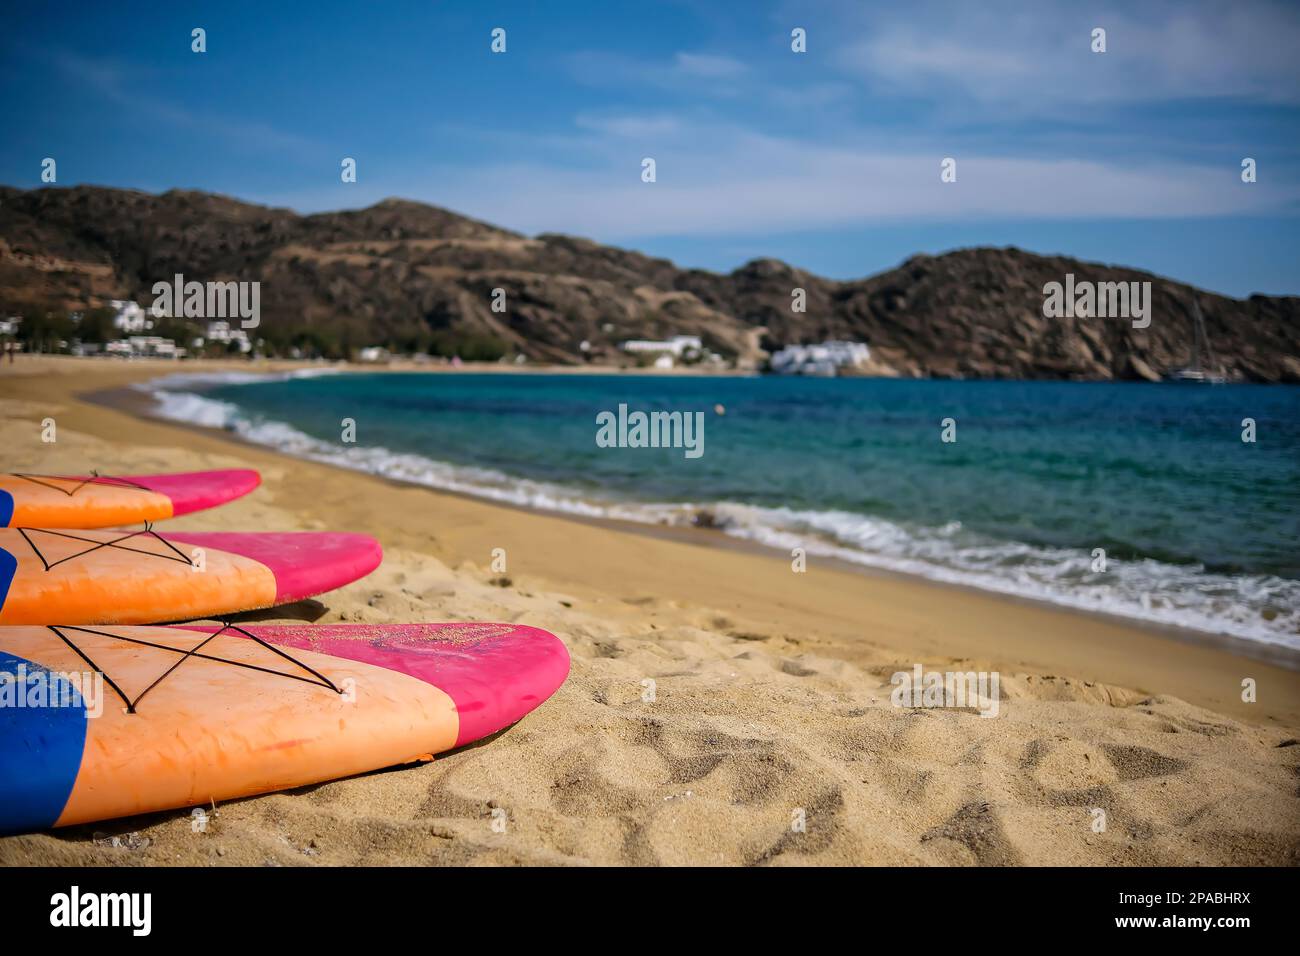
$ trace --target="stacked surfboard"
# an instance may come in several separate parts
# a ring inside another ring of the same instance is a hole
[[[376,568],[383,557],[379,543],[367,535],[333,532],[261,533],[159,533],[151,522],[221,504],[254,490],[260,479],[253,471],[212,471],[186,474],[115,477],[0,476],[0,832],[17,832],[201,804],[299,786],[414,761],[478,740],[512,724],[548,698],[568,675],[569,657],[561,641],[544,630],[507,624],[273,625],[231,623],[230,615],[301,600],[355,581]]]

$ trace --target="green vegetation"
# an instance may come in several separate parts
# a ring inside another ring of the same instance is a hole
[[[497,361],[507,354],[508,344],[495,336],[472,333],[459,333],[447,330],[436,333],[432,336],[430,353],[448,358],[457,356],[466,361]]]
[[[83,342],[102,344],[117,338],[117,331],[113,326],[113,310],[106,307],[97,307],[84,313],[75,334]]]

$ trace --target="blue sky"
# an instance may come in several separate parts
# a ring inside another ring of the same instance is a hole
[[[527,233],[569,232],[667,257],[683,265],[726,271],[753,257],[772,256],[837,279],[869,275],[916,253],[991,243],[1137,266],[1226,293],[1300,293],[1300,5],[1290,3],[1122,2],[720,2],[326,3],[33,3],[9,6],[0,45],[0,183],[37,188],[43,157],[57,159],[59,185],[90,183],[150,190],[203,189],[306,212],[365,206],[391,195],[426,201]],[[945,156],[957,159],[957,183],[941,184],[938,167]],[[358,183],[340,182],[341,158],[357,159]],[[191,28],[206,28],[208,53],[190,52]],[[1257,160],[1259,182],[1240,182],[1241,158]],[[1089,51],[1092,28],[1107,29],[1107,53]],[[806,29],[808,53],[791,52],[790,31]],[[489,51],[494,27],[506,29],[506,54]],[[657,183],[641,182],[642,158],[656,159]]]

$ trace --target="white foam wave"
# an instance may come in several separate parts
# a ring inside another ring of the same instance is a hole
[[[1093,571],[1094,557],[1083,550],[1045,547],[998,540],[965,532],[957,522],[941,528],[908,527],[878,518],[835,511],[799,511],[724,504],[711,509],[728,533],[787,551],[795,547],[858,564],[1085,610],[1300,649],[1300,582],[1273,576],[1230,576],[1208,572],[1199,565],[1175,565],[1149,559],[1126,561],[1107,559],[1105,572]]]
[[[133,388],[153,393],[163,390],[174,393],[177,389],[200,389],[231,385],[254,384],[312,378],[345,373],[345,367],[322,365],[272,372],[260,372],[231,370],[175,373],[140,383],[136,383]]]
[[[236,404],[177,389],[176,376],[150,386],[162,417],[233,431],[246,440],[297,456],[399,480],[515,505],[583,516],[682,526],[705,523],[732,536],[789,552],[792,548],[865,566],[1101,613],[1300,649],[1300,582],[1273,576],[1228,576],[1152,560],[1126,561],[1108,560],[1105,572],[1093,571],[1093,555],[1077,549],[1050,548],[990,538],[966,531],[958,521],[939,527],[911,526],[861,514],[765,507],[729,502],[695,503],[649,503],[603,499],[563,485],[518,478],[492,469],[456,465],[381,447],[343,446],[316,439],[283,422],[248,417]],[[219,383],[234,384],[227,372]],[[204,385],[218,381],[205,376]]]

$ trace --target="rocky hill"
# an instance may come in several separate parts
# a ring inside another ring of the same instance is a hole
[[[390,199],[367,209],[305,216],[204,193],[173,191],[160,195],[95,186],[24,191],[0,186],[0,308],[7,315],[35,308],[83,309],[117,297],[151,303],[153,283],[178,273],[199,280],[259,280],[262,284],[262,324],[257,333],[273,351],[295,346],[336,356],[370,344],[402,351],[458,351],[467,343],[497,342],[501,351],[562,363],[626,361],[616,345],[625,339],[699,333],[712,348],[747,363],[761,360],[760,348],[834,337],[867,341],[874,351],[872,374],[939,377],[1105,379],[1151,378],[1191,358],[1193,299],[1202,311],[1215,361],[1235,379],[1300,382],[1300,297],[1227,298],[1137,270],[995,248],[966,249],[939,256],[916,255],[896,268],[863,280],[827,280],[774,260],[755,260],[727,275],[678,268],[671,262],[569,236],[545,234],[531,238],[423,204]],[[1082,282],[1152,282],[1152,322],[1145,330],[1119,318],[1044,318],[1043,287],[1069,273]],[[792,289],[806,290],[806,312],[791,311]],[[507,311],[492,312],[492,289],[506,290]]]

